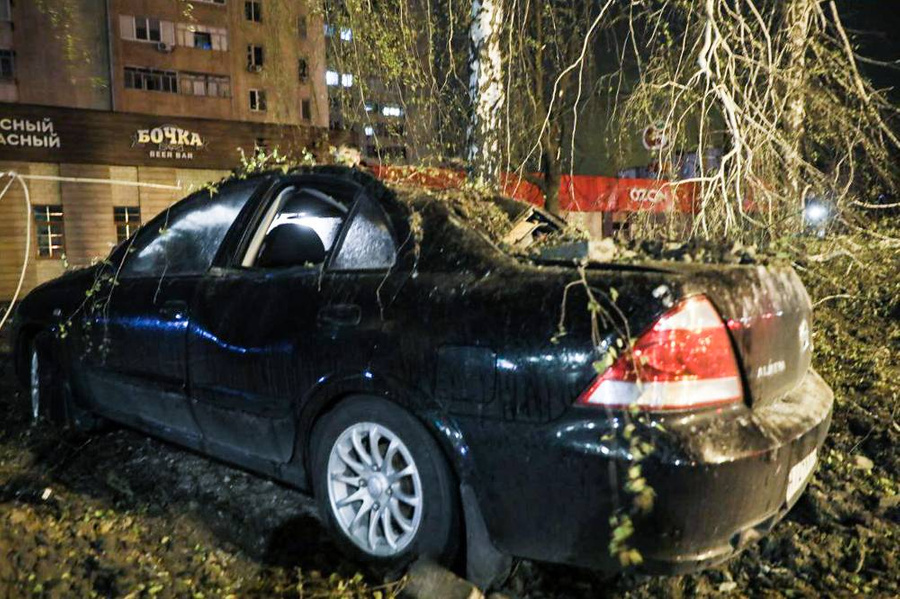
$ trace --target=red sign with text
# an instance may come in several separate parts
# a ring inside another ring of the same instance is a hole
[[[691,212],[695,211],[696,183],[677,183],[654,179],[622,178],[582,175],[562,175],[559,193],[561,209],[565,211],[584,212],[662,212],[666,211]],[[377,177],[390,182],[415,184],[431,189],[461,188],[467,177],[463,171],[446,169],[394,166],[373,166],[369,168]],[[543,194],[537,186],[510,172],[502,175],[503,191],[511,197],[540,206],[544,204]]]

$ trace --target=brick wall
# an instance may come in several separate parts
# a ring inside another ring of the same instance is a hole
[[[214,170],[34,163],[0,162],[0,172],[15,171],[24,175],[46,175],[79,178],[108,179],[182,186],[183,191],[155,189],[93,183],[26,180],[33,205],[63,205],[66,242],[66,259],[71,266],[84,266],[107,255],[116,242],[116,230],[112,209],[117,206],[140,206],[142,222],[147,222],[157,214],[205,183],[220,179],[227,172]],[[22,187],[14,182],[0,201],[0,302],[11,299],[17,285],[24,257],[27,227],[31,227],[32,239],[22,294],[26,293],[40,283],[61,275],[65,268],[60,258],[39,258],[33,219],[26,212]],[[10,179],[4,177],[0,182],[0,191]]]

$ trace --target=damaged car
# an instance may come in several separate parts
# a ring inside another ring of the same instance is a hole
[[[28,389],[33,417],[86,428],[111,420],[312,493],[334,540],[347,554],[376,566],[395,570],[423,555],[465,571],[483,585],[503,574],[512,557],[578,565],[615,573],[623,564],[610,550],[611,516],[629,508],[629,471],[637,464],[656,498],[647,514],[635,515],[630,543],[641,555],[645,572],[667,574],[696,570],[722,562],[771,529],[798,500],[813,471],[831,419],[832,392],[811,366],[811,300],[789,265],[710,265],[668,262],[604,263],[569,256],[562,220],[504,197],[474,201],[465,194],[386,186],[363,172],[333,166],[236,178],[188,197],[154,218],[98,265],[66,274],[32,291],[17,309],[14,332],[17,372]],[[639,456],[629,438],[650,449]]]

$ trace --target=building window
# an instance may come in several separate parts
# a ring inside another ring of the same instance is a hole
[[[381,108],[382,115],[390,117],[399,117],[403,115],[403,110],[400,106],[394,105],[386,105]]]
[[[256,112],[263,112],[267,110],[266,101],[266,94],[265,90],[251,89],[249,91],[249,100],[250,110]]]
[[[259,71],[262,69],[264,62],[264,51],[262,46],[252,44],[247,46],[247,69],[250,71]]]
[[[178,93],[178,84],[177,73],[173,71],[167,71],[145,68],[129,67],[125,67],[125,88],[150,91],[159,91],[169,93]]]
[[[312,117],[311,108],[311,103],[309,99],[303,99],[301,102],[301,118],[305,121],[310,121]]]
[[[183,72],[179,74],[179,84],[181,93],[186,95],[220,97],[226,98],[231,96],[230,78],[225,76],[197,73],[187,73]]]
[[[60,257],[65,251],[65,241],[63,209],[62,205],[34,205],[33,209],[38,244],[38,256],[48,258]]]
[[[10,0],[0,0],[0,21],[11,21],[11,13]]]
[[[146,17],[134,16],[135,28],[135,39],[142,41],[146,41],[157,42],[161,41],[160,20]]]
[[[135,206],[125,206],[121,207],[114,207],[114,222],[116,226],[117,236],[117,242],[120,243],[128,238],[140,227],[141,223],[140,208]]]
[[[352,41],[352,29],[344,27],[340,28],[339,36],[342,41]],[[327,37],[332,37],[335,35],[336,29],[333,24],[324,24],[324,35]]]
[[[307,82],[309,74],[308,64],[308,60],[305,58],[300,58],[298,62],[298,75],[299,81],[303,83]]]
[[[193,0],[195,1],[203,3],[214,4],[223,6],[226,4],[226,0]]]
[[[262,22],[262,15],[261,0],[247,0],[245,3],[245,16],[247,20],[255,22]]]
[[[194,42],[193,47],[200,49],[208,50],[212,50],[212,38],[210,33],[206,32],[194,32]]]
[[[303,16],[298,17],[298,35],[300,39],[308,39],[308,21],[306,15],[301,15]]]
[[[15,76],[15,51],[5,49],[0,51],[0,80],[12,80]]]
[[[212,27],[190,23],[178,23],[176,30],[176,43],[181,46],[190,47],[207,50],[224,51],[228,50],[227,35],[227,29]]]
[[[120,34],[122,38],[128,40],[170,45],[175,44],[175,23],[142,16],[120,15]]]
[[[352,87],[354,79],[353,74],[347,73],[341,73],[331,70],[326,70],[326,85],[331,86],[336,86],[340,85],[344,87]]]

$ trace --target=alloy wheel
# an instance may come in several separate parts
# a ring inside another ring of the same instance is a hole
[[[370,422],[355,423],[343,431],[332,446],[327,469],[329,499],[333,515],[343,532],[362,550],[373,556],[389,557],[401,553],[415,538],[421,524],[423,507],[423,492],[419,471],[408,448],[398,435],[382,425]]]

